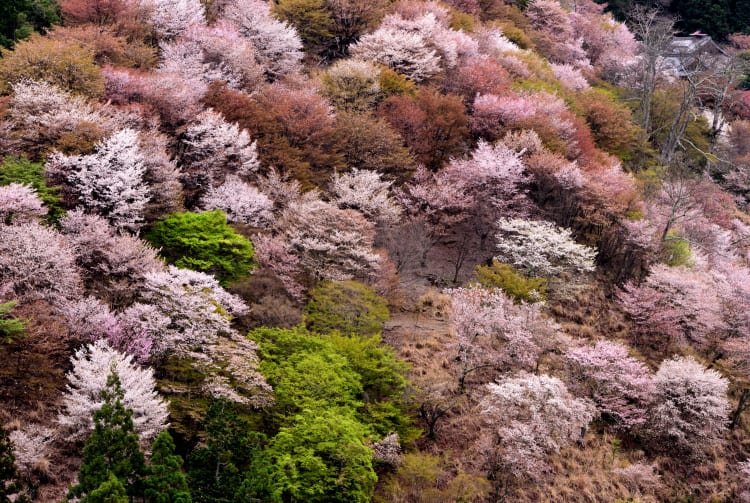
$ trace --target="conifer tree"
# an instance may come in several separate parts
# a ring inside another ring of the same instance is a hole
[[[100,490],[105,491],[101,486],[109,481],[111,473],[123,484],[129,497],[143,495],[143,479],[146,473],[144,456],[140,449],[138,437],[134,430],[131,410],[124,407],[123,402],[124,394],[119,377],[113,368],[108,377],[106,387],[103,393],[104,404],[94,415],[95,428],[93,433],[86,442],[83,452],[83,460],[79,475],[79,483],[70,489],[69,497],[81,497],[80,503],[94,503],[106,500],[99,498]],[[109,497],[114,489],[110,487]],[[111,498],[111,502],[120,501]]]
[[[145,498],[148,503],[192,503],[185,476],[181,469],[183,461],[181,457],[175,454],[175,444],[168,431],[164,430],[157,437],[152,447],[151,464],[150,468],[151,472],[145,483]]]

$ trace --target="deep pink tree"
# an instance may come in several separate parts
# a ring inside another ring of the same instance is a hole
[[[674,344],[688,342],[699,345],[704,344],[709,336],[714,335],[726,328],[723,318],[718,286],[714,278],[708,273],[698,270],[692,270],[681,266],[675,267],[659,264],[653,267],[648,277],[639,284],[628,282],[618,294],[618,300],[620,305],[634,324],[633,337],[638,344],[644,344],[667,350]]]

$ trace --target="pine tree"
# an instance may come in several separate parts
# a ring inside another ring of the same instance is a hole
[[[102,485],[108,482],[111,473],[123,484],[129,497],[143,495],[143,478],[146,473],[144,456],[140,449],[137,435],[133,429],[132,410],[124,408],[123,401],[124,395],[119,377],[113,368],[108,377],[106,388],[102,393],[105,404],[94,414],[95,429],[85,444],[83,452],[83,461],[79,474],[79,483],[71,488],[69,497],[81,497],[81,503],[91,503],[105,501],[98,496]],[[108,497],[114,497],[110,492]],[[111,498],[112,502],[119,501]]]
[[[151,473],[145,482],[145,498],[148,503],[192,503],[185,476],[181,469],[183,459],[174,453],[175,447],[174,441],[168,431],[164,430],[157,437],[152,447],[151,464]]]

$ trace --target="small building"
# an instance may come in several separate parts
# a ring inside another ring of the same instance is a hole
[[[728,54],[709,36],[699,31],[686,36],[673,37],[669,46],[663,55],[662,64],[662,71],[679,78],[684,77],[701,66],[709,62],[727,58]]]

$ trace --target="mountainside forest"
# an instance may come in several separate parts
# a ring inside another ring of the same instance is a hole
[[[612,7],[582,0],[1,0],[0,17],[0,502],[252,503],[750,502],[750,90],[750,5],[736,1],[613,2]]]

